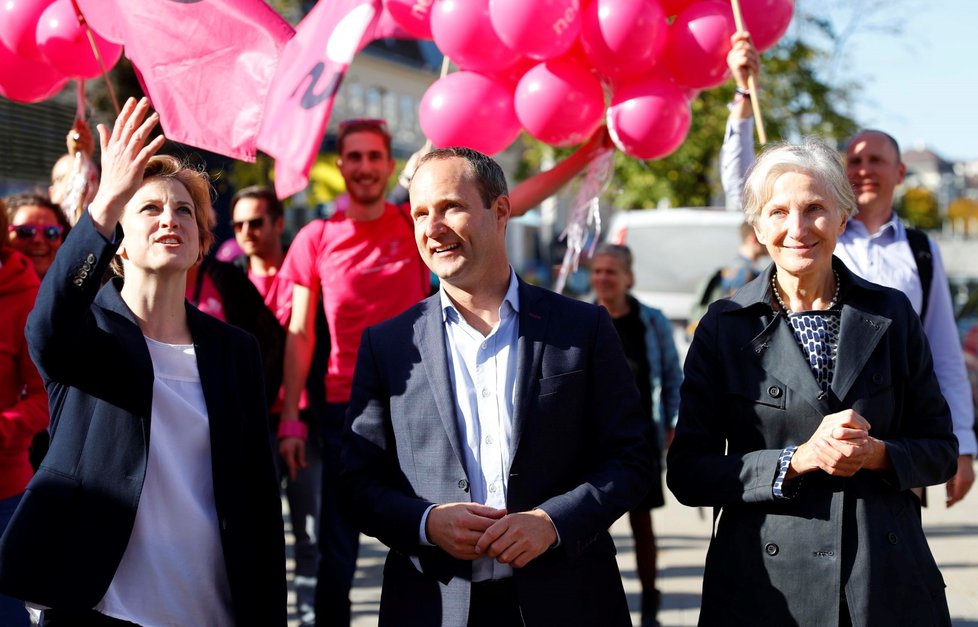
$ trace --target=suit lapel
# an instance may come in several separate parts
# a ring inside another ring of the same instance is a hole
[[[541,297],[542,292],[528,286],[520,280],[519,285],[520,306],[517,354],[516,379],[510,463],[515,457],[526,422],[532,406],[532,401],[536,395],[541,366],[549,312]]]
[[[879,342],[889,327],[891,320],[881,316],[870,314],[845,304],[842,309],[841,324],[835,374],[833,379],[832,390],[839,399],[844,399]]]
[[[428,384],[428,388],[434,398],[441,421],[453,451],[461,466],[465,468],[465,457],[462,451],[460,434],[457,421],[454,394],[449,368],[440,301],[437,294],[425,300],[425,313],[414,322],[414,333],[417,340],[416,347],[420,354]]]
[[[827,396],[819,387],[811,370],[805,359],[784,315],[777,314],[768,325],[746,348],[757,354],[762,368],[772,376],[785,383],[786,387],[796,392],[801,398],[823,414],[833,413]]]

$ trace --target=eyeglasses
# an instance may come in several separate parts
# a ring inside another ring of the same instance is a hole
[[[247,224],[250,230],[255,230],[264,227],[266,216],[261,216],[253,219],[240,221],[232,221],[231,225],[235,233],[240,233],[244,225]]]
[[[39,232],[47,239],[53,241],[61,239],[63,227],[59,225],[25,224],[13,225],[8,226],[8,232],[15,233],[17,238],[22,239],[33,239]]]

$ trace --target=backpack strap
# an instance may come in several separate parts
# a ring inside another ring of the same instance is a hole
[[[922,302],[920,314],[920,320],[924,320],[928,309],[929,297],[934,271],[934,265],[930,242],[926,233],[916,228],[906,228],[907,239],[915,260],[922,289]]]

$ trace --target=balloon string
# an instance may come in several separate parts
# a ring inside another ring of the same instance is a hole
[[[76,0],[71,0],[74,9],[79,22],[84,28],[91,48],[98,64],[109,95],[117,116],[119,115],[121,110],[113,87],[108,77],[108,71],[105,65],[101,54],[99,50],[92,31],[85,18]]]
[[[600,205],[599,196],[611,180],[614,169],[614,151],[609,149],[597,155],[589,164],[577,194],[568,224],[558,239],[566,240],[567,246],[554,289],[558,293],[562,293],[570,274],[578,269],[580,257],[589,239],[590,226],[594,226],[595,235],[591,240],[588,255],[592,253],[601,233]]]

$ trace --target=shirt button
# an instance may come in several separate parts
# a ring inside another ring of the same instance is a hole
[[[772,543],[768,543],[765,547],[765,552],[770,556],[776,556],[779,552],[779,548],[777,544]]]
[[[497,488],[495,484],[491,484],[488,489],[490,493],[495,493]]]
[[[493,443],[493,439],[491,435],[487,435],[485,438],[485,443],[488,445],[492,445]]]
[[[780,388],[776,386],[771,386],[768,390],[769,395],[773,398],[778,398],[781,396],[782,392]]]
[[[481,345],[481,349],[486,350],[488,346],[487,342],[483,342]]]
[[[484,398],[488,398],[490,395],[490,393],[488,389],[487,388],[483,388],[481,392],[482,397]]]
[[[467,492],[469,487],[468,481],[464,479],[460,479],[458,482],[458,487],[462,490]]]

